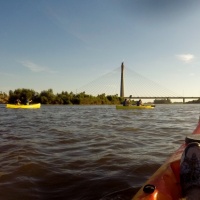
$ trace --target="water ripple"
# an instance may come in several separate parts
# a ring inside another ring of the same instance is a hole
[[[53,199],[88,200],[98,199],[105,200],[114,200],[118,199],[127,200],[131,198],[148,178],[165,160],[171,153],[175,151],[184,140],[186,135],[190,134],[196,126],[199,115],[199,105],[158,105],[154,110],[116,110],[114,106],[49,106],[42,105],[41,109],[34,110],[12,109],[6,109],[4,105],[0,105],[0,150],[1,154],[0,159],[0,193],[1,199],[12,200],[12,199],[37,200]]]

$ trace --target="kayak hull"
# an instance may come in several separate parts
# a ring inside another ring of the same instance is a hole
[[[132,200],[178,200],[181,198],[182,194],[180,183],[180,160],[183,152],[187,145],[186,143],[183,143],[166,161],[149,179],[136,194],[133,198]],[[192,134],[200,134],[200,122],[199,122],[196,128],[193,132]],[[150,185],[151,186],[155,186],[155,188],[152,193],[145,189]]]
[[[126,106],[120,105],[116,105],[116,109],[123,109],[127,110],[132,109],[154,109],[155,107],[155,105],[143,105],[139,106],[135,105]]]
[[[20,109],[37,109],[41,107],[41,104],[39,103],[37,104],[31,104],[27,105],[19,104],[21,105],[10,104],[6,104],[6,108],[18,109],[22,108]]]

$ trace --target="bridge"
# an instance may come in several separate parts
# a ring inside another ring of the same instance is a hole
[[[134,96],[130,95],[129,97],[124,97],[124,64],[122,61],[121,68],[121,78],[120,93],[120,97],[122,97],[132,99],[183,99],[183,103],[185,103],[185,99],[199,99],[200,97],[190,97],[174,96],[170,96],[162,97],[164,96],[160,97],[162,96],[158,97],[160,96],[155,97],[139,96]]]
[[[184,104],[188,98],[189,100],[196,99],[196,100],[200,98],[199,96],[184,96],[176,93],[164,87],[153,81],[148,79],[132,70],[131,70],[126,67],[126,71],[123,63],[122,62],[121,66],[114,70],[106,74],[91,82],[77,90],[77,92],[83,92],[83,90],[86,94],[97,95],[102,94],[111,95],[115,95],[119,96],[123,98],[140,99],[144,99],[148,100],[153,99],[168,99],[181,100]],[[121,80],[120,77],[120,73],[121,75]]]
[[[125,98],[129,99],[127,98],[134,99],[156,99],[154,100],[159,99],[159,100],[162,99],[171,99],[169,100],[174,99],[182,99],[184,104],[186,101],[184,100],[189,99],[196,99],[196,100],[200,98],[200,97],[151,97],[139,96],[135,97],[133,96],[132,98],[131,94],[129,97],[123,97]]]

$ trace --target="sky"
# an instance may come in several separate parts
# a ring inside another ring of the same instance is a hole
[[[49,89],[53,89],[54,93],[59,93],[63,91],[75,92],[80,88],[121,66],[122,61],[127,68],[128,68],[183,96],[200,96],[200,0],[16,0],[0,0],[0,91],[8,93],[11,90],[22,88],[32,89],[38,92]]]

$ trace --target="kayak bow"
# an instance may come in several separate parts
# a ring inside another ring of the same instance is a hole
[[[182,144],[166,161],[150,178],[136,194],[133,198],[132,200],[179,200],[181,197],[182,193],[180,183],[180,160],[183,152],[188,143],[193,142],[200,142],[199,137],[200,139],[200,119],[198,123],[198,124],[193,133],[185,138],[185,143]]]

